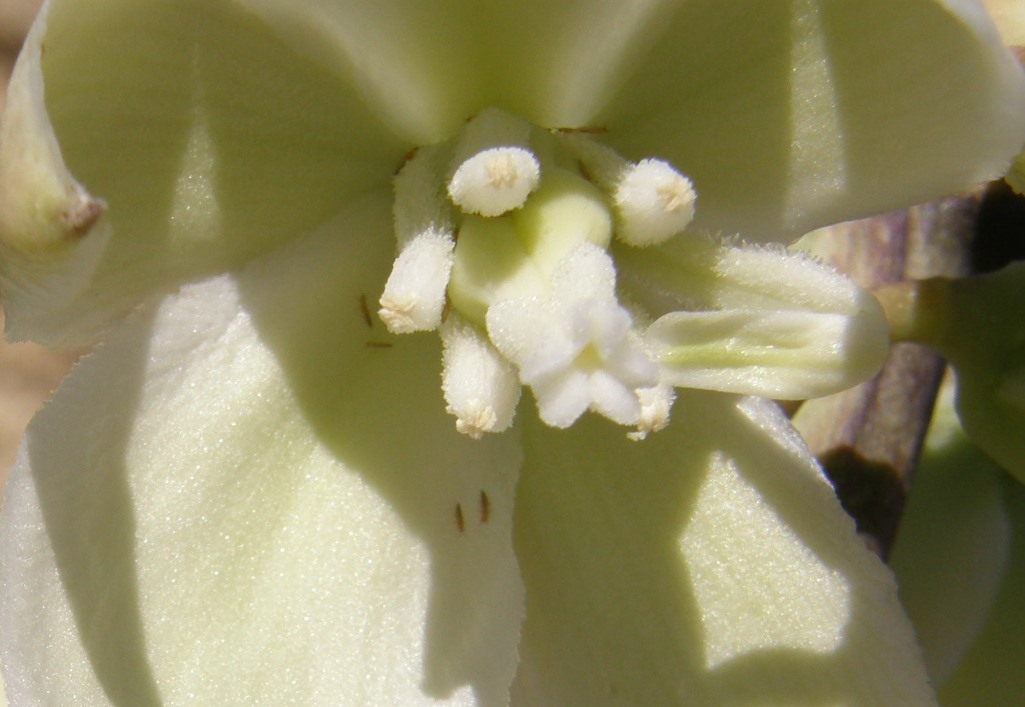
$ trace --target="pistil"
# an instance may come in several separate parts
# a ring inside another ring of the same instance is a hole
[[[608,250],[613,235],[628,245],[645,246],[662,242],[683,230],[693,217],[694,191],[688,179],[660,160],[627,161],[589,136],[543,130],[492,108],[469,121],[453,141],[419,149],[395,179],[395,223],[399,252],[381,298],[380,316],[393,334],[438,329],[443,343],[442,387],[448,412],[456,418],[456,429],[472,437],[507,429],[512,423],[522,385],[532,388],[541,420],[555,427],[570,427],[587,409],[634,429],[630,439],[642,439],[666,425],[674,394],[662,381],[660,367],[631,315],[616,296],[616,266]]]

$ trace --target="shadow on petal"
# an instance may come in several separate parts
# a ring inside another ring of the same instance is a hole
[[[81,413],[70,418],[80,423],[72,426],[61,422],[67,411],[55,406],[47,407],[36,417],[31,430],[44,430],[43,434],[29,433],[27,448],[46,529],[83,644],[96,676],[113,704],[123,707],[144,707],[163,704],[148,660],[136,567],[136,520],[125,453],[133,430],[133,414],[142,383],[148,349],[148,328],[134,329],[127,348],[136,354],[130,361],[103,359],[98,367],[87,359],[81,365],[91,367],[93,376],[85,378],[72,377],[61,391],[61,398],[73,400]],[[118,416],[88,414],[90,402],[108,396],[118,401]],[[42,587],[20,587],[19,591],[41,591]],[[64,643],[68,637],[53,637],[54,643]],[[68,459],[77,460],[77,465],[69,466]]]
[[[677,400],[670,427],[641,443],[630,442],[603,421],[587,416],[570,430],[556,433],[535,423],[524,426],[526,461],[517,497],[516,544],[526,587],[527,614],[522,650],[523,666],[513,693],[516,704],[763,704],[931,704],[931,698],[910,629],[897,604],[892,578],[859,541],[831,490],[779,412],[756,400],[689,391]],[[724,579],[749,586],[736,603],[695,583]],[[681,536],[696,533],[705,539],[701,547],[709,553],[696,564],[681,554]],[[768,519],[790,538],[785,549],[758,524]],[[767,612],[775,602],[802,619],[799,627]],[[711,496],[705,488],[717,475],[729,493]],[[764,590],[778,597],[767,600],[755,591],[764,580],[776,583]],[[824,577],[833,578],[809,597],[803,590]],[[759,532],[735,538],[733,531],[747,523]],[[801,564],[789,567],[797,547]]]
[[[377,299],[391,264],[394,246],[390,231],[390,203],[383,197],[356,204],[303,242],[246,270],[238,279],[244,302],[264,342],[274,353],[305,418],[323,445],[381,495],[430,552],[432,577],[426,631],[424,691],[433,696],[446,696],[461,685],[470,684],[483,704],[502,703],[514,672],[522,609],[522,588],[512,547],[512,500],[521,458],[517,433],[509,432],[475,441],[455,431],[454,418],[446,413],[440,385],[441,350],[436,335],[393,337],[373,315],[368,323],[361,310]]]

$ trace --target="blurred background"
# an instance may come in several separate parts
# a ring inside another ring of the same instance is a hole
[[[74,359],[72,354],[51,352],[32,344],[10,343],[0,340],[0,486],[14,460],[18,443],[30,418],[64,375]],[[25,34],[42,0],[0,0],[0,110],[3,105],[8,77]]]

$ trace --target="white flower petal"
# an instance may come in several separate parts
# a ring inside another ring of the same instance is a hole
[[[33,287],[18,287],[18,298],[5,301],[9,320],[25,336],[67,346],[94,339],[109,319],[120,316],[150,295],[171,290],[182,281],[224,271],[301,234],[330,218],[356,195],[387,187],[406,146],[368,109],[356,86],[310,63],[276,41],[272,32],[246,11],[230,3],[182,3],[175,0],[115,0],[101,4],[53,0],[43,9],[47,32],[34,32],[23,62],[28,63],[44,43],[43,76],[31,77],[31,91],[12,95],[8,116],[19,115],[19,100],[45,94],[45,106],[68,170],[93,196],[106,202],[111,241],[82,295],[61,309],[45,295],[66,284],[59,278],[38,278]],[[32,131],[5,138],[3,163],[34,140]],[[0,194],[19,190],[24,174],[0,175]],[[0,223],[3,239],[10,224]],[[6,117],[5,131],[15,127]],[[390,238],[390,226],[379,237]]]
[[[25,317],[39,316],[64,307],[87,287],[107,244],[110,229],[108,223],[101,219],[106,204],[87,193],[66,168],[44,104],[41,59],[41,39],[46,33],[45,12],[33,26],[7,88],[7,109],[0,124],[0,254],[0,276],[8,311],[5,335],[10,340],[26,339],[33,329],[22,330]]]
[[[468,87],[476,88],[473,78],[480,65],[473,57],[483,45],[475,43],[474,26],[463,3],[425,4],[411,0],[382,0],[368,5],[330,0],[298,0],[287,2],[272,0],[234,0],[260,17],[289,48],[356,86],[379,118],[413,144],[429,144],[452,136],[455,126],[485,106],[468,103]]]
[[[619,283],[629,296],[655,315],[681,310],[741,309],[784,310],[852,314],[868,306],[868,295],[843,274],[801,252],[773,246],[730,245],[693,234],[687,234],[663,245],[645,249],[623,248],[615,250]]]
[[[318,705],[355,704],[501,704],[515,670],[522,592],[511,544],[512,492],[519,464],[515,433],[472,442],[453,430],[433,371],[422,362],[439,356],[437,341],[401,342],[389,349],[365,347],[376,335],[359,314],[358,295],[386,272],[392,244],[368,239],[359,250],[336,233],[343,224],[358,231],[389,221],[386,203],[350,211],[295,248],[252,265],[234,279],[226,276],[185,288],[152,313],[136,315],[78,368],[50,406],[34,421],[26,456],[13,479],[0,524],[0,611],[4,628],[3,663],[15,705],[49,704],[54,694],[78,704],[211,704]]]
[[[767,5],[759,0],[735,1],[725,6],[717,0],[693,0],[679,4],[641,64],[628,74],[604,110],[584,120],[608,128],[608,142],[630,158],[649,156],[665,159],[690,177],[701,200],[694,226],[759,240],[792,237],[818,226],[920,202],[1002,175],[1025,139],[1025,78],[976,3],[965,0],[890,2],[886,0],[840,3],[805,0]]]
[[[548,127],[578,126],[602,107],[626,71],[648,49],[672,3],[661,0],[627,3],[610,0],[566,0],[562,2],[479,3],[472,0],[426,5],[415,0],[381,0],[367,6],[323,0],[308,0],[284,3],[273,0],[237,0],[263,17],[287,43],[333,70],[358,77],[370,102],[397,131],[424,144],[452,136],[461,121],[492,104]]]
[[[895,598],[895,586],[887,569],[866,549],[823,476],[778,408],[763,401],[690,391],[677,399],[671,426],[640,443],[630,442],[597,417],[585,417],[569,430],[556,431],[534,423],[524,427],[526,462],[517,495],[516,544],[528,593],[521,666],[513,692],[513,705],[599,704],[704,705],[734,704],[935,705],[909,624]]]
[[[940,687],[953,675],[986,624],[1006,574],[1022,563],[1024,555],[1013,552],[1019,521],[1008,514],[1008,500],[1020,504],[1021,496],[1008,482],[1004,472],[965,436],[952,409],[952,386],[948,384],[942,392],[916,474],[913,487],[889,561],[901,586],[901,598],[916,629],[931,678]],[[997,704],[1001,701],[978,700],[982,704]]]
[[[1025,652],[1025,487],[1011,478],[963,433],[951,403],[953,386],[943,388],[915,478],[914,490],[905,511],[890,561],[900,585],[901,598],[916,628],[929,672],[945,707],[1014,704],[1025,691],[1025,674],[1022,670]]]
[[[987,11],[992,17],[1006,44],[1020,46],[1025,45],[1025,6],[1017,0],[982,0],[983,4]]]
[[[714,312],[678,312],[662,316],[645,331],[645,339],[657,353],[662,369],[662,382],[670,385],[797,400],[827,395],[853,386],[878,372],[889,350],[885,321],[877,307],[850,315],[818,312],[747,310],[738,309]]]

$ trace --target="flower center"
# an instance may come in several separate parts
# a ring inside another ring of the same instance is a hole
[[[399,252],[380,300],[380,317],[392,333],[438,330],[443,342],[443,389],[448,411],[455,416],[457,429],[473,437],[506,429],[512,422],[522,385],[532,389],[541,419],[553,427],[569,427],[588,409],[635,430],[629,436],[637,440],[667,424],[673,389],[661,382],[659,367],[629,313],[616,296],[616,270],[609,248],[613,236],[629,246],[642,247],[660,243],[682,231],[693,217],[695,194],[690,181],[662,160],[648,159],[633,164],[583,132],[545,130],[491,108],[468,121],[458,136],[448,142],[418,149],[396,176],[394,216]]]

